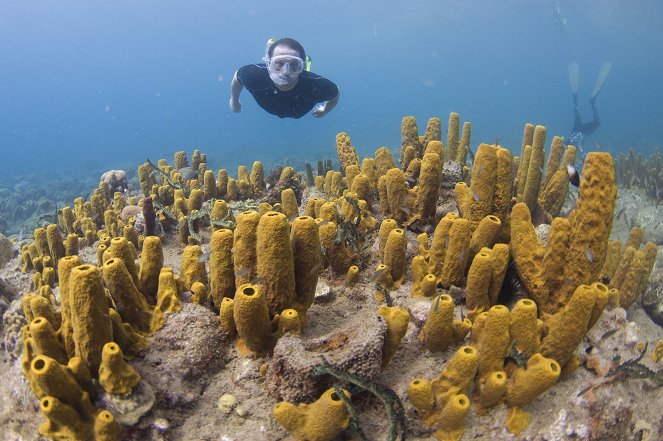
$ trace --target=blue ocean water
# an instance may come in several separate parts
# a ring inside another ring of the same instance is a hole
[[[496,140],[518,152],[523,125],[527,122],[548,126],[549,135],[569,136],[573,117],[567,64],[577,60],[581,74],[579,101],[585,118],[592,116],[587,100],[603,61],[612,61],[612,71],[597,101],[602,121],[600,129],[586,141],[592,149],[596,142],[615,153],[635,147],[647,153],[663,141],[663,36],[663,3],[657,0],[507,1],[416,0],[412,1],[271,1],[235,2],[204,0],[188,2],[164,1],[0,0],[0,178],[28,172],[45,174],[63,171],[72,177],[98,176],[99,171],[135,166],[146,159],[171,158],[174,151],[198,148],[207,153],[211,167],[228,169],[260,159],[268,163],[333,158],[335,133],[347,131],[362,157],[385,145],[397,151],[400,145],[401,117],[414,114],[422,132],[429,117],[436,116],[445,121],[452,110],[473,124],[472,146]],[[313,59],[312,70],[334,81],[342,91],[339,106],[325,118],[280,119],[261,110],[245,90],[242,95],[243,112],[234,115],[228,108],[230,81],[236,68],[261,60],[267,38],[285,36],[299,40]]]

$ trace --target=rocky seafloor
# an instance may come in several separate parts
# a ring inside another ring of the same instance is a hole
[[[153,391],[155,400],[150,410],[134,425],[123,429],[122,440],[275,440],[292,438],[272,417],[272,409],[279,400],[274,395],[276,366],[293,351],[301,351],[301,366],[292,369],[306,369],[307,358],[334,339],[344,340],[350,356],[366,371],[379,370],[381,359],[371,349],[382,346],[382,336],[374,330],[381,325],[376,315],[375,287],[369,271],[361,275],[359,283],[351,288],[345,286],[343,277],[324,271],[320,276],[315,301],[308,311],[307,324],[301,338],[283,337],[270,357],[258,358],[241,356],[232,340],[220,330],[219,317],[206,307],[185,301],[181,311],[168,315],[166,325],[149,338],[150,346],[130,361]],[[606,311],[576,350],[583,364],[526,407],[532,416],[530,426],[516,437],[504,428],[505,405],[498,405],[479,417],[472,409],[467,418],[463,440],[624,440],[657,439],[663,431],[663,393],[651,380],[608,374],[616,365],[639,357],[646,342],[649,348],[640,362],[653,371],[661,371],[661,364],[652,360],[652,349],[663,337],[663,329],[651,317],[660,306],[663,275],[663,253],[659,254],[646,294],[626,311],[620,308]],[[0,311],[3,315],[3,348],[0,375],[0,440],[40,440],[37,428],[44,418],[22,372],[20,361],[20,327],[25,324],[19,298],[30,289],[31,275],[20,272],[18,257],[11,257],[0,270]],[[432,299],[411,297],[411,282],[407,282],[391,293],[394,303],[408,310],[411,315],[408,330],[392,360],[373,380],[396,392],[403,402],[408,429],[406,439],[433,440],[406,397],[407,385],[415,378],[435,378],[460,345],[434,354],[421,347],[418,337]],[[658,228],[658,221],[663,215],[663,208],[648,203],[644,195],[634,190],[619,192],[616,213],[623,207],[645,232],[645,239],[663,245],[663,228]],[[374,396],[364,393],[353,397],[361,428],[369,440],[388,439],[388,419],[382,402]],[[179,269],[182,251],[176,236],[171,234],[163,237],[164,265]],[[622,217],[615,219],[611,238],[625,239],[633,223]],[[292,384],[280,384],[278,393],[287,396],[290,390],[294,396],[306,385],[293,380]],[[377,238],[373,238],[365,266],[372,269],[377,263]],[[82,262],[96,264],[96,248],[88,247],[78,253]],[[409,231],[408,260],[417,253],[415,235]],[[305,190],[304,198],[317,196],[313,187]],[[356,435],[346,432],[339,439],[357,439]],[[457,317],[463,308],[456,308]]]

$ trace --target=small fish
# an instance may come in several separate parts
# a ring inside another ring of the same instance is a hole
[[[567,171],[569,178],[570,183],[576,187],[579,187],[580,183],[580,177],[578,172],[575,167],[571,164],[567,164]]]
[[[600,340],[602,340],[606,339],[615,334],[618,330],[618,328],[614,329],[613,329],[606,332],[602,335]]]
[[[459,260],[461,263],[465,261],[466,248],[462,248],[459,254]]]
[[[241,277],[246,275],[250,273],[251,270],[248,268],[242,268],[235,271],[235,276],[237,277]]]
[[[370,281],[373,282],[379,278],[387,269],[387,267],[384,267],[380,269],[375,271],[373,275],[371,276]]]
[[[575,285],[575,281],[574,280],[570,278],[566,278],[565,281],[566,284],[571,285]]]
[[[178,223],[176,228],[179,230],[180,229],[186,224],[188,223],[188,220],[185,218],[181,220]]]
[[[319,274],[319,271],[323,263],[319,262],[311,269],[310,273],[311,275],[315,274]]]
[[[329,223],[329,221],[325,220],[321,221],[318,225],[318,227],[325,225]]]
[[[618,221],[622,214],[626,215],[625,214],[625,212],[626,208],[625,207],[621,209],[618,213],[616,217],[616,218]]]
[[[211,253],[211,250],[202,254],[198,259],[198,263],[204,263],[208,261]]]
[[[474,201],[478,203],[480,200],[480,198],[478,194],[474,189],[473,191],[473,197]]]
[[[604,284],[604,285],[608,285],[610,282],[611,278],[609,276],[605,275],[600,278],[600,282]]]
[[[435,312],[437,312],[439,308],[439,306],[441,295],[438,295],[435,300],[434,309]]]
[[[597,141],[595,141],[595,146],[597,150],[602,150],[602,145]]]
[[[449,246],[449,236],[447,236],[449,235],[445,236],[445,248],[448,248]]]
[[[477,177],[479,177],[480,176],[484,166],[484,164],[482,161],[479,165],[477,172]]]
[[[409,217],[410,215],[410,211],[408,207],[407,206],[403,206],[399,209]]]
[[[198,179],[198,172],[191,167],[184,167],[178,170],[178,172],[182,175],[182,179],[185,181],[193,179]]]
[[[259,285],[264,285],[265,279],[264,277],[254,277],[250,282],[251,284],[256,285],[261,284]]]
[[[593,255],[591,251],[587,246],[585,249],[585,253],[586,257],[589,262],[590,263],[594,263],[595,260]]]

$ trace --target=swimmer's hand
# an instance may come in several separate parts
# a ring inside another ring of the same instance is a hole
[[[327,114],[326,107],[326,103],[320,103],[315,106],[312,112],[312,115],[317,118],[320,118]]]
[[[241,112],[241,104],[239,100],[232,97],[231,98],[229,104],[230,108],[234,113],[238,113]]]

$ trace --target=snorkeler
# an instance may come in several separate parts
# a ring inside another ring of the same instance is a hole
[[[283,38],[275,41],[269,40],[263,64],[254,64],[243,66],[235,72],[231,86],[230,108],[234,112],[241,112],[241,106],[239,98],[242,89],[246,87],[260,107],[270,113],[283,118],[300,118],[312,110],[313,116],[319,118],[330,112],[337,105],[339,98],[339,89],[333,82],[306,69],[310,61],[300,43],[290,38]]]
[[[567,143],[576,146],[583,153],[583,145],[585,138],[598,129],[600,125],[600,120],[595,101],[611,69],[611,62],[604,62],[596,81],[594,89],[589,99],[593,114],[591,122],[582,122],[578,107],[577,98],[579,79],[579,71],[577,62],[571,62],[568,67],[568,73],[573,95],[574,113],[574,121],[572,133]]]

